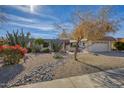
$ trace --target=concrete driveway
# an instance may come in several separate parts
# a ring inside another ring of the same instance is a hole
[[[96,52],[95,54],[103,55],[108,56],[120,57],[124,57],[124,51],[113,51],[109,52]]]
[[[102,72],[94,73],[85,75],[72,77],[61,79],[59,79],[51,81],[44,82],[33,84],[16,87],[19,88],[120,88],[124,87],[124,68],[119,68],[121,69],[110,70]]]

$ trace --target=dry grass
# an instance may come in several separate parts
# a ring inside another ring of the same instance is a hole
[[[73,55],[71,55],[67,58],[69,59],[66,59],[66,64],[65,64],[57,69],[56,68],[55,74],[56,72],[55,76],[56,74],[55,78],[62,78],[72,76],[80,75],[85,74],[92,73],[96,72],[110,69],[123,68],[124,66],[124,57],[107,56],[101,55],[97,56],[92,54],[78,54],[78,60],[80,61],[76,61],[73,59]]]

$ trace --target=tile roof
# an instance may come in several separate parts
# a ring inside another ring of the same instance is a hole
[[[104,38],[98,40],[109,41],[115,41],[117,40],[113,37],[109,36],[105,36]]]

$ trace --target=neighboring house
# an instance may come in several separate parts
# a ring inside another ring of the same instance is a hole
[[[117,38],[117,42],[120,42],[124,43],[124,38]]]
[[[82,40],[79,45],[79,49],[82,51],[96,52],[107,52],[113,50],[113,42],[117,41],[116,40],[115,38],[108,36],[106,37],[105,37],[102,39],[96,41],[92,41],[86,42],[86,40]],[[71,45],[75,43],[77,42],[74,40],[70,40]]]

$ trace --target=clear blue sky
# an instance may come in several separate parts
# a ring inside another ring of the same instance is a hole
[[[45,6],[41,5],[43,6],[33,6],[35,7],[27,6],[0,6],[0,12],[1,12],[5,13],[7,18],[9,19],[8,22],[1,24],[0,31],[0,36],[4,36],[6,33],[6,31],[12,32],[14,28],[14,30],[23,28],[25,33],[28,32],[30,32],[32,36],[37,38],[39,37],[52,39],[50,38],[57,38],[59,33],[62,32],[55,28],[56,27],[52,24],[56,23],[58,24],[60,23],[64,25],[69,30],[67,31],[72,31],[73,29],[73,25],[71,21],[72,16],[72,12],[73,14],[78,7],[81,11],[87,11],[88,9],[92,9],[92,11],[97,12],[100,7],[102,6],[60,6],[62,5],[54,6]],[[114,18],[123,17],[124,17],[124,6],[115,6],[113,7],[113,11],[115,11],[117,13]],[[111,36],[118,37],[124,37],[124,21],[121,25],[121,28],[113,35]]]

